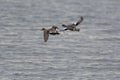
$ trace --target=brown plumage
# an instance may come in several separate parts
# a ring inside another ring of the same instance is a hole
[[[43,36],[44,38],[44,42],[48,42],[47,41],[49,37],[49,33],[51,35],[59,35],[60,33],[55,29],[59,28],[55,26],[51,26],[53,27],[49,29],[42,28],[42,29],[44,32]]]
[[[76,29],[76,25],[77,26],[83,21],[83,17],[81,17],[80,20],[79,20],[74,24],[75,23],[67,25],[63,24],[62,25],[63,27],[67,27],[63,30],[68,30],[75,31],[79,31],[81,29]]]

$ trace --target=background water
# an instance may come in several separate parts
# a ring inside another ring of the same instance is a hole
[[[120,0],[0,0],[0,80],[120,80],[120,22]],[[43,27],[47,28],[53,25],[59,26],[60,29],[64,29],[61,26],[62,22],[67,24],[76,22],[80,17],[80,16],[84,16],[84,21],[77,27],[82,29],[80,32],[72,32],[68,31],[60,33],[62,34],[58,36],[51,36],[46,44],[43,40],[43,32],[39,30]]]

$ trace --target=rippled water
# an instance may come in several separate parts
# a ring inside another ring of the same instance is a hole
[[[120,80],[120,23],[120,0],[0,0],[0,80]],[[80,32],[70,32],[72,31],[61,32],[61,35],[55,36],[51,36],[46,44],[43,40],[43,32],[39,30],[43,27],[47,28],[53,25],[59,26],[60,29],[64,29],[61,26],[62,22],[67,24],[76,22],[80,17],[80,16],[84,16],[84,21],[77,27],[82,29]]]

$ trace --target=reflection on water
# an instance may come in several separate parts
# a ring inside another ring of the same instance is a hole
[[[3,80],[108,80],[119,80],[120,70],[119,65],[120,67],[120,54],[119,56],[120,48],[120,41],[119,24],[120,26],[119,19],[120,5],[119,1],[105,0],[96,1],[96,0],[57,0],[33,0],[0,0],[0,79]],[[47,28],[53,25],[57,25],[62,30],[61,24],[66,23],[66,24],[75,22],[81,17],[79,16],[84,16],[84,21],[77,27],[82,29],[80,32],[73,32],[69,31],[63,32],[61,30],[61,35],[55,36],[50,36],[50,37],[47,43],[44,42],[43,37],[43,32],[39,30],[43,27]]]

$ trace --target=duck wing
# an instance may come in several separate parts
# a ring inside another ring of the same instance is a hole
[[[44,36],[43,34],[44,38],[44,42],[48,42],[47,41],[49,37],[49,31],[48,30],[44,30]]]
[[[81,18],[77,23],[76,21],[76,26],[80,24],[83,20],[83,17],[81,17]]]

